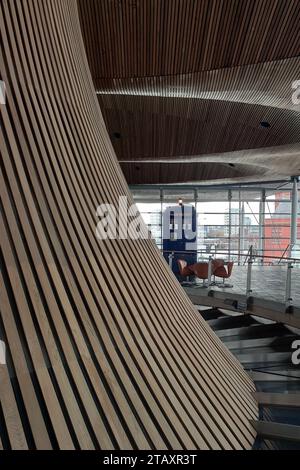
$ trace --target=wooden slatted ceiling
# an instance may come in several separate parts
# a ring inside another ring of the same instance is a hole
[[[110,142],[94,92],[81,35],[75,0],[33,0],[29,2],[3,0],[0,5],[2,45],[1,52],[1,79],[5,81],[7,93],[6,105],[1,105],[0,143],[2,156],[0,177],[1,199],[1,296],[0,337],[7,345],[7,365],[0,365],[0,423],[1,445],[5,448],[113,449],[250,448],[256,435],[248,420],[257,418],[257,405],[252,395],[254,386],[237,361],[198,315],[166,265],[152,241],[98,241],[95,236],[95,209],[100,202],[116,203],[120,195],[130,195]]]
[[[168,98],[187,98],[224,101],[243,103],[300,111],[300,107],[291,100],[292,88],[292,83],[297,80],[300,72],[300,58],[298,54],[298,57],[262,63],[208,71],[170,76],[166,76],[127,78],[111,78],[95,79],[96,92],[100,95],[106,94],[119,95],[137,95],[143,97],[156,96]]]
[[[265,169],[268,149],[264,155],[263,149],[300,142],[300,106],[292,102],[292,83],[298,79],[300,72],[300,2],[291,0],[251,1],[220,0],[200,1],[177,0],[163,1],[78,1],[82,29],[92,75],[105,122],[118,158],[127,162],[122,167],[130,183],[199,181],[220,179],[221,168],[198,167],[191,181],[192,157],[224,152],[224,164],[232,162],[233,152],[256,148],[261,159],[248,160],[249,154],[233,163],[244,165],[244,178],[252,174],[252,168],[246,168],[246,164],[260,163],[251,179],[286,177],[300,172],[300,143],[298,155],[292,160],[283,152],[281,165],[269,158]],[[182,164],[169,166],[156,163],[159,159],[172,160],[186,158],[186,170]],[[261,128],[260,122],[270,122],[270,129]],[[142,171],[136,171],[135,161],[141,161]],[[231,181],[237,181],[238,173],[232,174]],[[114,133],[121,134],[121,139],[114,139]],[[227,180],[225,171],[223,181]]]
[[[300,35],[300,5],[298,0],[160,0],[79,0],[80,18],[90,66],[94,80],[102,78],[157,76],[175,75],[270,61],[299,55]]]
[[[291,174],[295,175],[300,173],[300,163],[299,159],[300,151],[300,144],[291,144],[288,145],[251,150],[247,150],[233,152],[186,156],[187,155],[164,158],[135,159],[125,160],[120,162],[123,172],[129,184],[136,184],[137,180],[140,184],[174,183],[181,182],[209,181],[216,184],[225,183],[246,183],[250,181],[256,182],[270,180],[277,180],[283,177],[288,179]]]
[[[208,154],[266,147],[295,143],[300,141],[300,112],[258,105],[252,105],[221,100],[207,100],[154,97],[148,97],[107,94],[98,96],[104,118],[111,135],[114,147],[120,160],[151,158],[166,158],[175,156]],[[271,127],[265,129],[259,124],[264,121],[269,122]],[[116,131],[121,134],[121,138],[113,138]]]
[[[253,180],[263,177],[276,179],[300,173],[300,113],[296,110],[219,100],[202,100],[187,98],[175,98],[103,94],[98,97],[114,148],[120,161],[127,161],[126,167],[122,165],[127,179],[129,166],[131,166],[129,183],[144,183],[143,173],[135,171],[135,161],[142,165],[144,174],[149,174],[150,162],[153,162],[151,170],[153,183],[163,182],[194,181],[205,180],[221,179],[224,167],[211,167],[209,172],[202,172],[204,166],[198,168],[191,179],[183,179],[185,174],[190,175],[189,168],[196,167],[195,160],[192,166],[193,156],[198,156],[198,162],[208,161],[239,165],[243,173],[230,175],[235,182],[237,176],[251,176]],[[167,167],[167,162],[171,160],[175,163],[176,159],[190,166],[182,172],[182,165]],[[289,146],[294,143],[298,149],[290,158]],[[271,128],[263,128],[260,122],[268,122]],[[214,159],[216,153],[220,156],[223,152],[223,158]],[[157,165],[165,160],[165,167]],[[223,179],[228,177],[226,170],[223,174]],[[270,155],[270,147],[276,156]],[[257,170],[252,172],[254,164]],[[257,149],[256,154],[252,149]]]
[[[98,98],[113,145],[127,180],[131,184],[188,182],[210,180],[235,181],[280,178],[300,173],[300,117],[299,106],[292,109],[257,104],[241,103],[224,99],[206,99],[118,94],[100,94]],[[237,171],[228,172],[228,164],[234,164]],[[262,128],[261,121],[270,123],[271,128]],[[291,143],[299,150],[290,154]],[[208,166],[207,162],[215,162]],[[172,165],[167,163],[172,160]]]
[[[126,162],[121,164],[121,167],[128,184],[135,184],[136,180],[141,184],[175,184],[180,180],[184,182],[199,181],[208,180],[218,182],[219,180],[226,181],[236,180],[241,181],[248,180],[253,178],[257,179],[257,167],[253,165],[228,164],[208,162],[192,163],[170,163],[166,162],[162,163],[147,162],[142,164],[138,161],[134,163]],[[265,174],[269,171],[261,169],[261,178],[265,178]]]

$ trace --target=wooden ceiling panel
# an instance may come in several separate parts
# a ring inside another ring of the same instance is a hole
[[[139,162],[132,163],[128,162],[123,162],[121,167],[128,183],[133,185],[138,180],[140,184],[174,184],[179,181],[188,183],[206,180],[217,182],[225,182],[233,179],[242,181],[246,178],[251,180],[257,174],[257,167],[251,165],[219,163],[179,163],[170,163],[166,162],[162,163],[146,163],[142,164]],[[265,170],[260,172],[262,177],[267,170]]]
[[[173,75],[270,61],[299,55],[300,33],[299,29],[300,19],[300,4],[298,0],[198,0],[78,0],[83,34],[86,44],[88,57],[94,79],[106,77],[128,77]]]
[[[95,81],[97,95],[111,94],[110,95],[156,96],[174,98],[187,98],[210,99],[221,101],[230,101],[274,107],[296,111],[300,112],[300,105],[292,102],[292,84],[300,77],[300,57],[256,64],[189,74],[182,74],[174,76],[145,77],[131,78],[99,79]]]
[[[245,149],[268,147],[298,142],[300,134],[300,112],[256,105],[224,101],[153,97],[110,95],[98,96],[103,115],[119,160],[141,160],[145,158],[166,158],[177,156],[186,156],[235,151]],[[270,123],[270,128],[263,128],[261,122],[266,122]]]
[[[153,162],[152,175],[157,171],[157,180],[175,179],[167,172],[167,166],[155,165],[158,160],[180,159],[188,164],[194,156],[224,154],[224,162],[230,162],[229,152],[245,152],[238,162],[244,165],[245,176],[250,176],[246,169],[248,151],[256,150],[262,164],[257,166],[257,179],[265,174],[263,160],[269,153],[266,149],[300,142],[300,105],[292,101],[292,85],[300,76],[300,0],[148,0],[78,0],[82,29],[91,71],[102,112],[118,158],[126,163],[126,174],[134,184],[144,181],[141,172],[135,172],[135,161],[147,160],[147,171]],[[280,167],[268,158],[269,170],[268,175],[285,176],[300,166],[300,151],[292,163],[287,154],[282,154],[283,162]],[[180,180],[184,172],[178,172],[173,165],[168,171],[174,171]],[[199,170],[198,175],[213,175]],[[262,122],[270,128],[261,127]]]

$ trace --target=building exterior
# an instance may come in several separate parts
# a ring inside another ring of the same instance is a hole
[[[290,253],[289,249],[290,245],[290,237],[291,233],[290,220],[291,205],[290,200],[290,192],[281,192],[275,194],[275,209],[273,214],[269,214],[269,217],[265,219],[265,229],[264,252],[265,256],[270,256],[281,257],[284,253],[287,257]],[[300,239],[300,217],[298,217],[298,234],[297,238]]]

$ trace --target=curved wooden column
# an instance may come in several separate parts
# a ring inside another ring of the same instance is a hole
[[[256,434],[248,421],[257,417],[257,405],[252,396],[254,386],[240,365],[198,315],[150,240],[124,240],[98,241],[95,235],[96,207],[103,202],[117,204],[119,195],[130,195],[104,125],[87,64],[75,0],[3,0],[0,5],[1,37],[1,78],[6,84],[6,104],[1,106],[1,283],[0,339],[6,343],[6,365],[0,365],[0,447],[25,448],[98,449],[129,448],[188,449],[251,448]]]

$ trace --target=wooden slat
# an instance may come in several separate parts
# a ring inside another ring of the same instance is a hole
[[[24,438],[29,448],[134,449],[250,449],[256,436],[249,420],[257,418],[257,404],[252,395],[254,385],[240,365],[201,319],[171,273],[151,240],[97,240],[95,211],[101,201],[117,204],[119,195],[127,195],[131,204],[132,198],[110,142],[95,94],[82,39],[75,0],[34,0],[27,2],[3,0],[0,5],[3,46],[0,53],[1,77],[6,83],[7,103],[1,106],[1,127],[0,131],[1,161],[1,311],[0,336],[7,339],[11,362],[5,381],[4,419],[8,421],[9,443],[12,448],[24,447]],[[146,43],[148,38],[134,20],[127,3],[126,23],[122,24],[123,32],[134,29],[133,47],[140,35]],[[125,38],[116,27],[111,30],[107,27],[97,33],[103,42],[107,35],[116,36],[121,43]],[[147,55],[132,57],[132,66],[142,68],[147,61]],[[127,49],[117,51],[119,62],[124,65],[128,58]],[[105,61],[107,67],[115,65],[115,58],[107,54]],[[13,408],[13,425],[8,418],[14,399],[18,405]],[[174,53],[174,35],[167,48]],[[116,13],[119,7],[112,2],[108,8]],[[86,4],[90,14],[94,14],[94,4]],[[179,23],[188,31],[188,25],[177,16]],[[147,11],[145,7],[142,21],[147,22]],[[163,7],[160,3],[156,11],[157,16]],[[109,15],[104,4],[102,14]]]
[[[0,401],[3,412],[4,417],[5,425],[10,442],[12,448],[19,450],[25,450],[28,448],[21,420],[19,414],[8,372],[7,367],[3,365],[0,365]],[[0,437],[0,449],[2,445]]]

